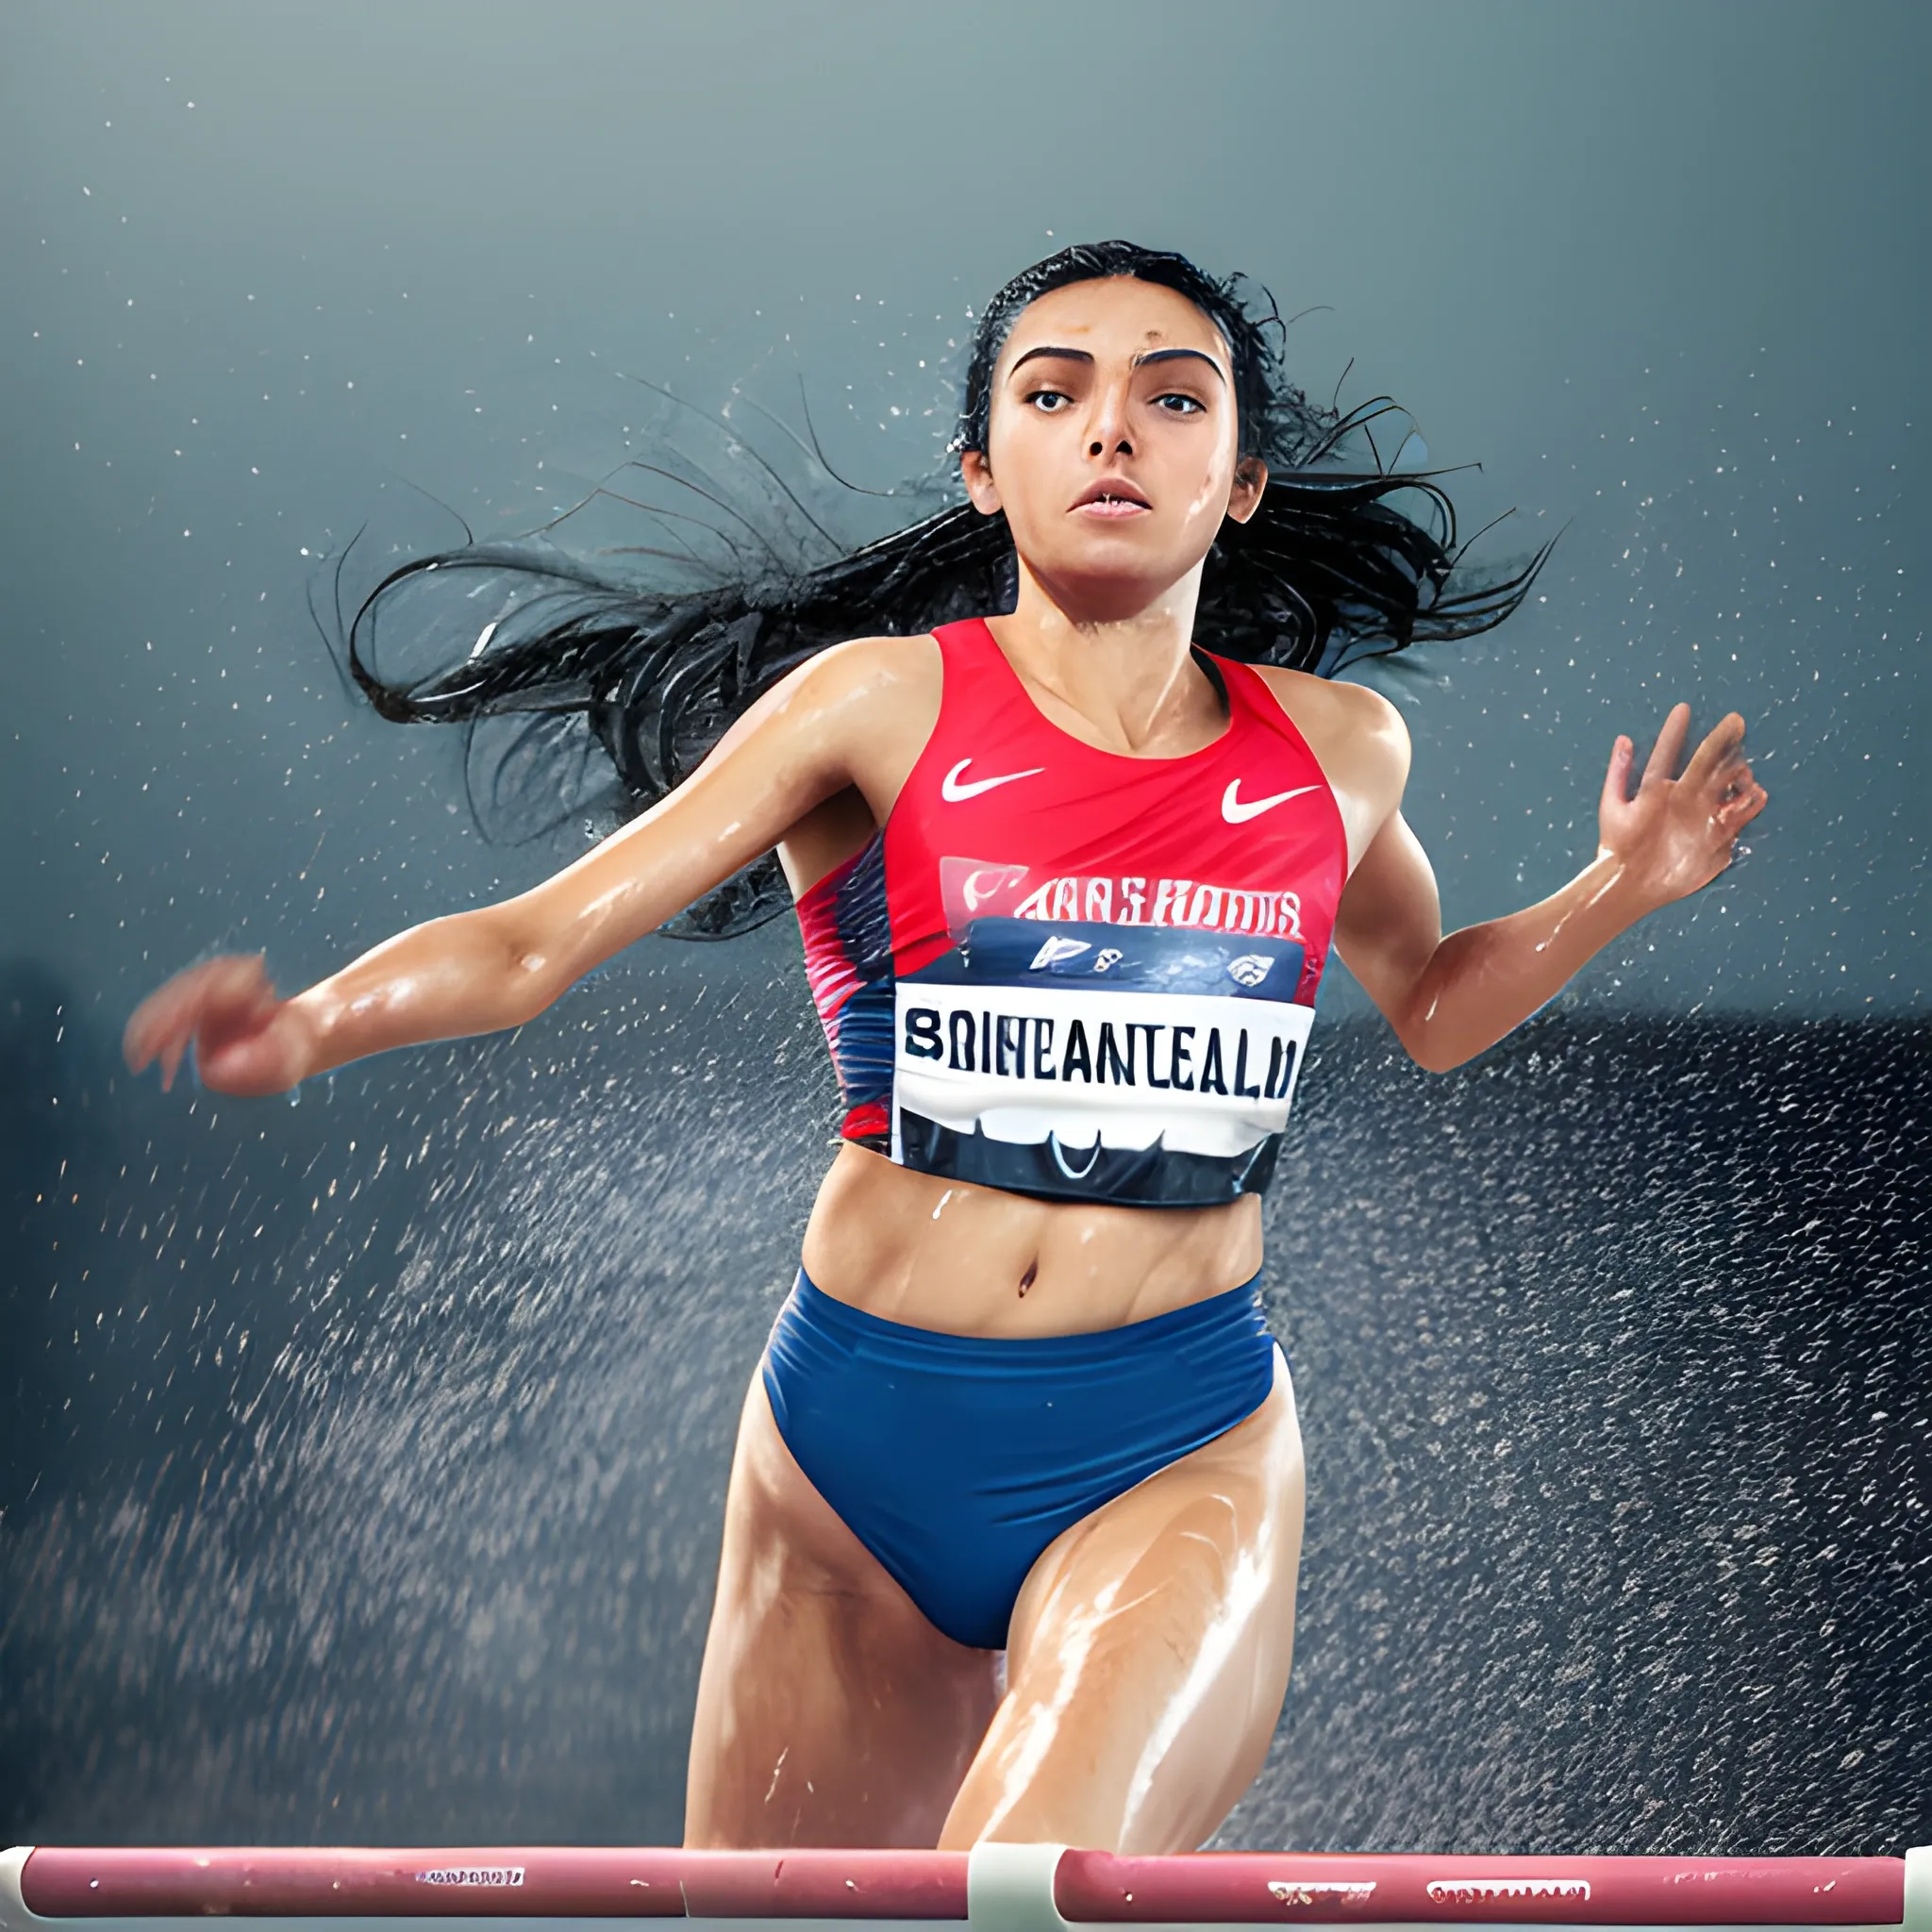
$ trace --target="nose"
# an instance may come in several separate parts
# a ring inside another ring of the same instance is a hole
[[[1133,450],[1128,421],[1129,382],[1124,378],[1119,382],[1099,384],[1094,393],[1093,416],[1089,427],[1088,453],[1091,458],[1104,458],[1111,455],[1132,456]]]

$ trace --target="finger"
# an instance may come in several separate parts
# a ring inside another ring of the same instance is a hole
[[[149,1064],[169,1036],[192,1025],[204,974],[199,966],[177,974],[145,998],[131,1015],[124,1034],[124,1051],[131,1072],[140,1073]]]
[[[140,1074],[151,1061],[153,1054],[142,1008],[138,1008],[125,1025],[122,1044],[125,1062],[131,1074]]]
[[[1724,803],[1712,816],[1722,829],[1733,836],[1764,809],[1768,802],[1768,793],[1762,786],[1750,785]]]
[[[1679,703],[1671,709],[1660,731],[1645,766],[1640,785],[1646,786],[1674,776],[1689,732],[1690,710],[1687,703]]]
[[[252,1004],[267,984],[263,957],[258,954],[222,957],[207,962],[203,992],[205,1004],[231,1007]]]
[[[186,1050],[188,1036],[184,1033],[170,1038],[161,1051],[162,1089],[163,1092],[170,1091]]]
[[[1684,774],[1684,782],[1694,787],[1704,784],[1733,761],[1745,735],[1745,724],[1740,715],[1734,712],[1727,715],[1709,732],[1699,745]]]
[[[1755,774],[1748,760],[1739,756],[1724,765],[1712,778],[1710,788],[1716,791],[1722,804],[1752,791],[1756,786]]]
[[[1627,736],[1619,735],[1614,742],[1600,800],[1600,810],[1609,814],[1629,802],[1629,776],[1634,758],[1634,743]]]

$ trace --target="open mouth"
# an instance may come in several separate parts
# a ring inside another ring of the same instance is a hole
[[[1132,486],[1118,480],[1110,479],[1096,484],[1084,492],[1073,507],[1076,513],[1106,519],[1129,517],[1150,511],[1151,506]]]

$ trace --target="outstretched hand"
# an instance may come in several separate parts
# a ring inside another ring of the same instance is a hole
[[[1724,717],[1699,745],[1680,776],[1674,775],[1690,733],[1690,705],[1680,703],[1671,709],[1647,761],[1634,797],[1629,789],[1634,758],[1634,741],[1620,735],[1613,747],[1600,805],[1600,851],[1619,862],[1625,880],[1655,907],[1683,898],[1710,881],[1729,864],[1739,832],[1766,806],[1768,793],[1755,779],[1741,748],[1746,725],[1736,712]]]
[[[220,956],[179,973],[142,1002],[125,1028],[123,1049],[129,1071],[139,1074],[158,1057],[161,1063],[163,1091],[169,1090],[191,1043],[194,1046],[196,1068],[204,1086],[240,1095],[269,1095],[296,1086],[306,1072],[307,1043],[291,1002],[278,1000],[259,954]]]

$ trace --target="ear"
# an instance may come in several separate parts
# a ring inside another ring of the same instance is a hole
[[[1258,457],[1241,458],[1237,466],[1226,512],[1227,516],[1238,523],[1244,524],[1251,519],[1258,507],[1266,489],[1269,475],[1266,464]]]
[[[986,456],[981,450],[966,449],[960,454],[960,473],[969,499],[979,514],[991,516],[1004,508]]]

